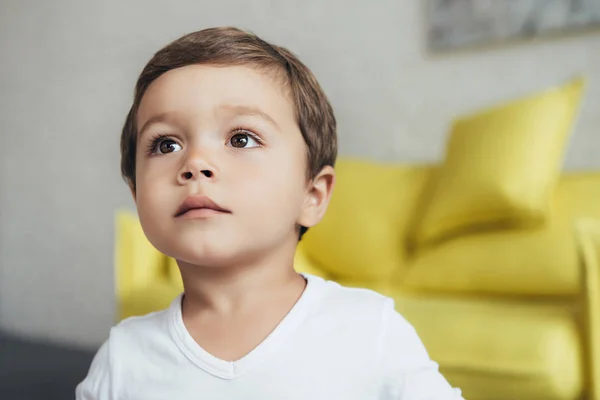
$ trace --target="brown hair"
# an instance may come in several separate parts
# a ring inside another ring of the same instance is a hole
[[[194,64],[226,65],[247,65],[276,73],[282,77],[289,90],[289,94],[295,108],[297,121],[308,150],[307,174],[310,179],[314,178],[324,166],[334,165],[337,153],[336,120],[331,106],[312,72],[289,51],[285,48],[269,44],[254,34],[230,27],[206,29],[188,34],[167,45],[156,53],[143,69],[136,84],[133,104],[128,114],[122,131],[121,142],[121,172],[126,182],[135,190],[135,162],[137,139],[136,115],[143,96],[150,84],[164,73],[170,70]]]

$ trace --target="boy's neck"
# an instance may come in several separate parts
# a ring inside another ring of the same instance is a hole
[[[306,284],[305,279],[293,270],[293,254],[288,251],[283,255],[275,256],[247,265],[239,265],[228,267],[207,267],[178,262],[183,278],[185,293],[183,304],[184,314],[189,316],[205,310],[224,315],[231,315],[247,312],[274,301],[281,300],[282,296],[296,298],[300,296]]]

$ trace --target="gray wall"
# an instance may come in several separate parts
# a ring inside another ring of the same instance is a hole
[[[334,105],[339,121],[341,154],[411,162],[441,159],[448,122],[453,115],[554,84],[580,72],[588,74],[590,85],[575,136],[568,151],[567,168],[600,168],[600,122],[600,34],[435,58],[425,53],[421,0],[378,0],[373,2],[332,0],[282,1],[201,1],[195,0],[157,1],[5,0],[0,3],[0,285],[0,327],[17,333],[94,346],[106,337],[114,316],[113,271],[113,214],[117,207],[133,207],[126,188],[120,179],[118,145],[120,127],[130,102],[136,75],[155,50],[186,32],[216,25],[238,25],[294,50],[317,74]]]

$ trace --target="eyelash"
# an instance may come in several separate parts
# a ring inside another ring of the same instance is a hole
[[[228,137],[227,141],[229,142],[233,136],[237,135],[238,134],[245,134],[252,138],[254,140],[255,140],[258,145],[261,146],[264,144],[262,138],[253,132],[253,131],[246,128],[240,127],[236,127],[238,128],[233,129]]]
[[[158,134],[152,138],[149,143],[147,150],[147,154],[150,155],[155,155],[156,150],[162,141],[171,138],[167,135],[162,134]]]
[[[230,141],[232,137],[238,134],[246,134],[254,140],[261,146],[263,145],[263,140],[256,134],[250,130],[242,127],[238,127],[233,129],[228,137],[227,141]],[[148,146],[147,150],[147,154],[154,155],[158,147],[162,141],[167,139],[174,140],[168,135],[162,134],[158,134],[152,138]]]

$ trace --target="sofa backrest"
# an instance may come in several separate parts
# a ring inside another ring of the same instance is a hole
[[[385,164],[351,159],[341,159],[336,167],[337,181],[329,208],[323,220],[307,232],[299,247],[299,257],[306,266],[309,259],[311,272],[320,271],[321,275],[335,279],[375,282],[385,280],[402,278],[410,264],[410,258],[419,251],[411,249],[410,236],[415,227],[418,216],[427,211],[428,184],[434,179],[437,166],[427,165]],[[568,172],[562,175],[556,190],[551,218],[560,218],[560,225],[570,232],[572,219],[583,217],[600,218],[600,171],[588,172]],[[465,232],[465,235],[476,235],[478,232]],[[556,229],[557,223],[552,223],[552,229]],[[548,229],[547,225],[535,229]]]

